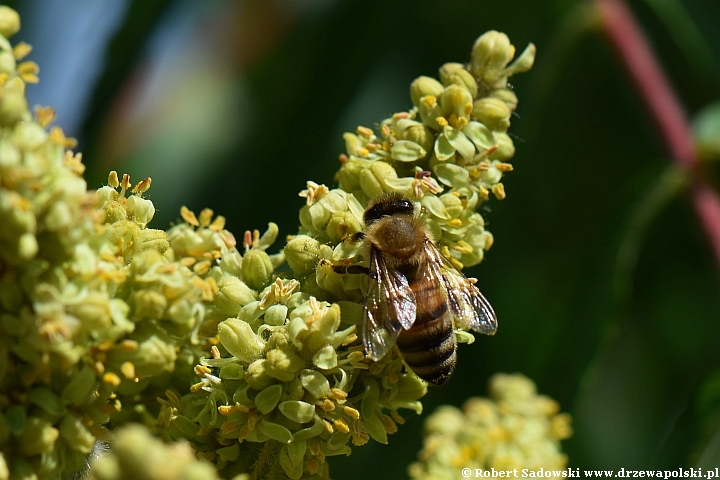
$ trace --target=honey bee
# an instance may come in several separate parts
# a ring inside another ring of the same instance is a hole
[[[497,328],[497,318],[491,306],[475,285],[456,269],[431,240],[428,230],[416,216],[413,203],[400,194],[390,193],[373,200],[364,213],[365,230],[362,235],[369,257],[369,285],[363,309],[361,332],[365,350],[373,360],[380,360],[396,343],[409,368],[421,378],[434,385],[442,385],[452,374],[456,366],[457,348],[454,326],[490,335],[494,334]]]

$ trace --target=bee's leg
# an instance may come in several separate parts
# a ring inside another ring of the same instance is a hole
[[[333,265],[333,269],[336,273],[345,274],[369,274],[369,270],[367,267],[360,265]]]

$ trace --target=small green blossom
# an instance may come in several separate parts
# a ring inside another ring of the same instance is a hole
[[[560,441],[571,436],[570,415],[559,412],[559,405],[549,397],[538,395],[533,382],[521,375],[497,374],[490,379],[490,398],[471,398],[465,404],[462,411],[452,406],[441,406],[426,420],[424,448],[418,455],[419,461],[409,467],[410,477],[416,480],[435,479],[456,479],[460,468],[469,468],[475,471],[526,469],[536,471],[542,468],[547,471],[558,471],[567,468],[567,457],[561,452]]]

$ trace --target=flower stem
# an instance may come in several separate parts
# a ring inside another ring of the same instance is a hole
[[[626,4],[621,0],[593,0],[603,20],[604,30],[623,62],[648,108],[675,163],[690,173],[692,178],[691,197],[693,206],[713,249],[719,268],[720,266],[720,197],[709,185],[699,171],[699,161],[689,121],[640,28]]]
[[[266,480],[277,479],[277,468],[279,460],[279,456],[282,446],[281,442],[269,439],[264,444],[257,461],[254,466],[249,480]]]

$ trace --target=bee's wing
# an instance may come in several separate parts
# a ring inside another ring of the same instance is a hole
[[[373,360],[379,360],[392,348],[401,330],[410,328],[416,319],[416,305],[414,295],[405,276],[393,269],[388,268],[381,254],[377,248],[371,247],[370,257],[369,287],[363,310],[362,336],[365,349]]]
[[[425,274],[433,276],[432,281],[444,286],[447,296],[448,304],[456,319],[456,323],[461,327],[468,328],[480,333],[492,335],[497,331],[497,318],[490,304],[474,284],[469,281],[462,273],[461,274],[427,237],[424,242],[425,253],[428,257],[428,267]]]

